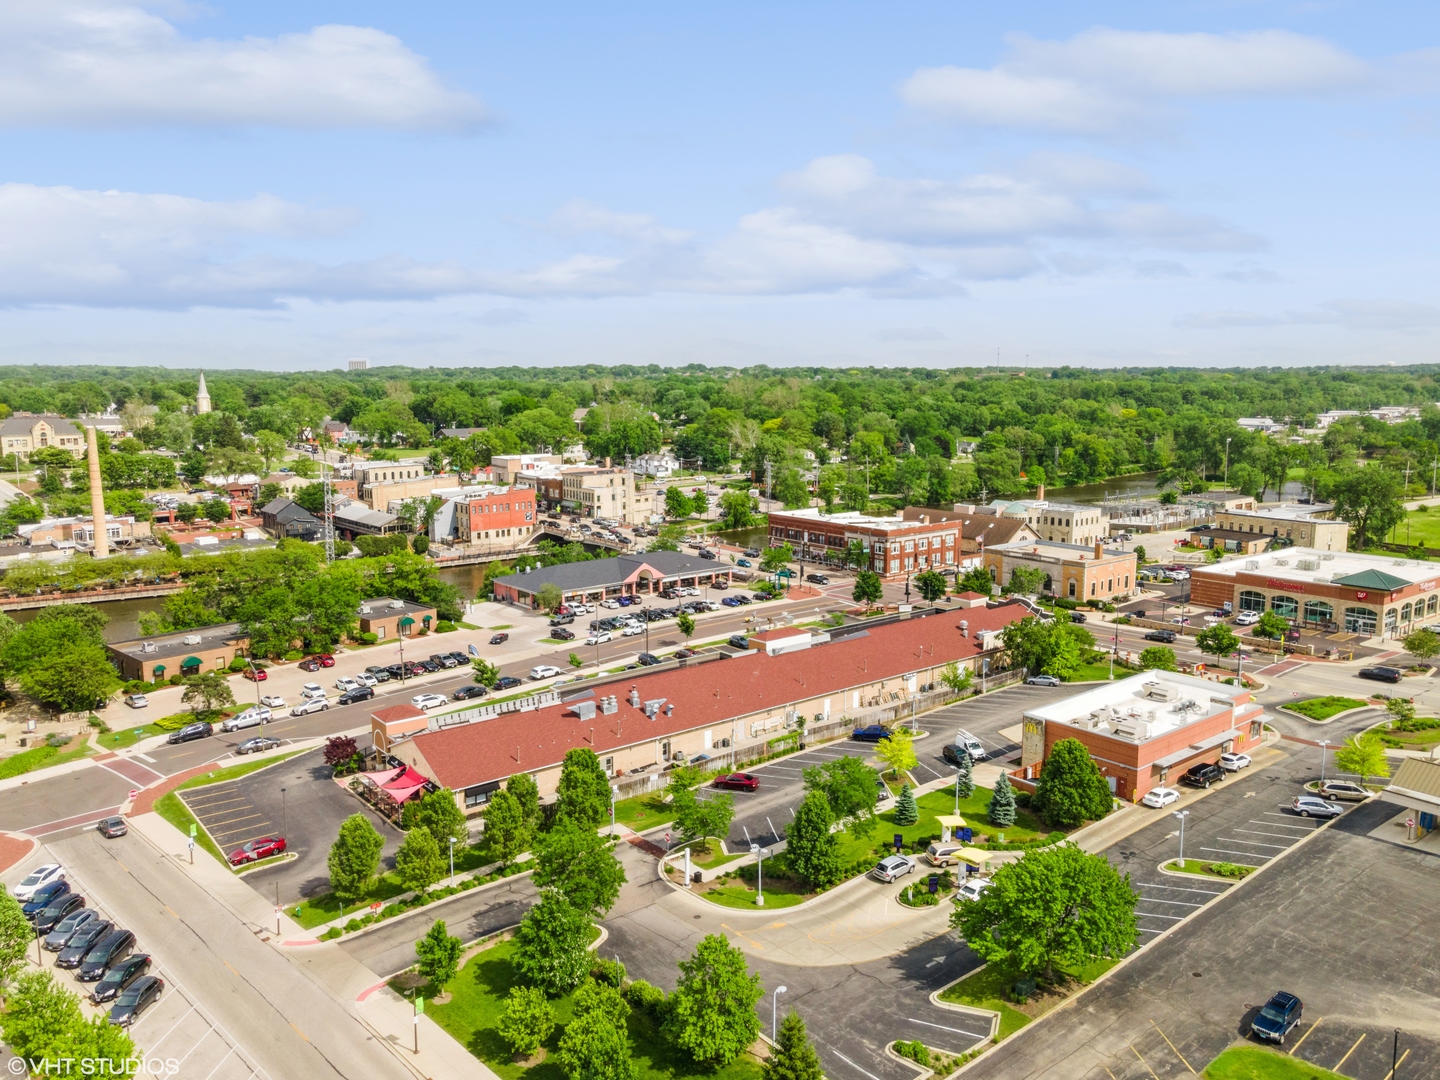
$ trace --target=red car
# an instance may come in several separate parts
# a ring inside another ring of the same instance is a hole
[[[251,841],[230,853],[228,860],[231,865],[237,866],[283,854],[287,849],[286,840],[282,837],[263,837]]]
[[[712,787],[753,792],[758,789],[759,779],[755,775],[742,773],[733,773],[717,777],[712,783]]]
[[[247,667],[242,673],[244,678],[254,681],[265,681],[268,677],[267,673],[265,669]]]
[[[316,656],[321,666],[327,668],[335,666],[335,660],[332,654],[320,654]]]

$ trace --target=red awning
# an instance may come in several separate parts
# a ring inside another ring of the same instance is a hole
[[[383,790],[387,792],[399,804],[411,797],[427,783],[427,778],[412,768],[408,766],[388,782],[381,785]]]

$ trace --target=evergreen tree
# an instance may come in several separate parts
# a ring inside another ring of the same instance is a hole
[[[1013,788],[1006,773],[1002,771],[994,787],[991,801],[988,808],[988,819],[991,824],[998,827],[1008,827],[1014,824],[1016,817],[1016,802]]]
[[[823,791],[811,790],[806,795],[797,811],[787,834],[787,846],[785,858],[791,870],[817,890],[828,888],[839,881],[842,870],[839,860],[838,837],[832,830],[835,816]]]
[[[904,784],[900,794],[894,816],[894,823],[899,826],[907,826],[915,824],[919,819],[919,810],[909,784]]]
[[[718,935],[707,935],[697,946],[691,957],[678,963],[681,973],[676,989],[670,996],[664,1028],[671,1041],[703,1068],[715,1068],[733,1061],[754,1041],[760,1031],[756,1005],[764,992],[759,977],[750,973],[743,952]]]
[[[807,1034],[804,1022],[795,1011],[791,1010],[780,1024],[776,1046],[765,1063],[762,1072],[763,1080],[824,1080],[823,1066]]]
[[[957,756],[958,760],[956,767],[958,774],[958,792],[961,799],[969,799],[974,791],[973,768],[972,760],[967,750],[961,745]]]
[[[526,978],[552,996],[558,997],[574,988],[588,973],[590,966],[589,944],[591,925],[590,919],[575,907],[555,888],[542,889],[540,901],[527,912],[516,933],[515,965]]]
[[[1078,739],[1068,738],[1055,743],[1045,761],[1031,804],[1047,823],[1056,827],[1073,827],[1086,820],[1098,820],[1110,812],[1114,802],[1108,785],[1083,744]]]
[[[342,902],[351,903],[362,899],[368,891],[376,875],[384,841],[365,814],[356,812],[343,822],[337,838],[328,855],[328,865],[332,890]]]

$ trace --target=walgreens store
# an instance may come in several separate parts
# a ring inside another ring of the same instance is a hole
[[[1219,608],[1228,601],[1236,611],[1274,611],[1302,629],[1399,637],[1440,617],[1440,564],[1357,553],[1321,551],[1292,546],[1192,570],[1192,602]]]

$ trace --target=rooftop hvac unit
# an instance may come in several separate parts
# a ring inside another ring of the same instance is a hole
[[[1287,558],[1279,558],[1275,560],[1275,565],[1280,566],[1289,566],[1291,561]]]
[[[618,713],[618,699],[613,695],[600,698],[600,711],[602,715],[612,715]]]
[[[646,716],[652,718],[658,713],[660,708],[665,702],[665,698],[646,700],[643,705],[643,710]],[[634,697],[638,697],[637,693]]]
[[[364,614],[367,615],[371,613],[371,608],[368,606],[362,605],[360,609],[360,614]]]
[[[1169,702],[1175,701],[1178,696],[1178,688],[1166,683],[1156,681],[1145,684],[1145,697],[1149,700]]]
[[[1314,571],[1319,569],[1319,560],[1307,558],[1297,560],[1297,569],[1307,571]]]
[[[201,643],[202,639],[201,635],[195,634],[188,634],[183,639],[183,643],[187,645],[197,645]]]
[[[152,641],[142,642],[141,649],[141,653],[152,653],[158,651],[157,645]]]
[[[1249,571],[1259,570],[1259,560],[1250,559],[1245,561],[1245,569]]]
[[[392,600],[389,606],[392,610],[403,608],[404,602],[400,600]]]
[[[1320,555],[1320,559],[1324,561],[1333,561],[1335,557],[1333,553],[1324,553]]]
[[[575,703],[574,707],[579,720],[586,721],[593,719],[596,709],[596,703],[592,701],[584,701]]]

